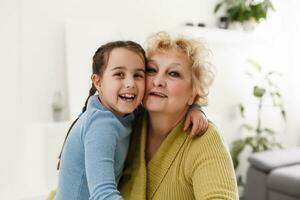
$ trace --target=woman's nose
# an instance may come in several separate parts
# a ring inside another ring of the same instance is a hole
[[[163,75],[158,74],[154,77],[153,81],[153,85],[157,87],[165,87],[166,83],[165,78]]]

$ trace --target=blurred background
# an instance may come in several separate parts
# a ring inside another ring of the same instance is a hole
[[[276,86],[269,98],[265,97],[262,105],[261,124],[276,133],[274,139],[285,148],[300,146],[300,62],[299,58],[300,36],[300,0],[271,0],[274,10],[270,9],[267,14],[267,18],[249,25],[247,20],[230,18],[223,4],[216,14],[214,11],[220,0],[125,0],[121,1],[115,0],[0,0],[0,87],[2,92],[0,107],[0,156],[1,160],[0,173],[0,199],[7,200],[31,199],[46,196],[57,184],[56,164],[58,155],[70,122],[78,116],[88,94],[91,70],[91,58],[97,47],[105,42],[118,39],[132,39],[144,45],[147,37],[153,32],[163,30],[176,34],[186,34],[201,39],[211,51],[210,59],[216,70],[216,78],[210,93],[209,104],[205,111],[207,115],[219,128],[230,149],[234,141],[252,132],[250,126],[240,126],[244,124],[252,124],[255,130],[259,109],[260,92],[269,87],[268,83],[260,87],[253,94],[253,87],[259,83],[251,77],[256,74],[272,72],[280,74],[270,81]],[[241,155],[240,168],[236,171],[243,176],[247,167],[246,155]],[[248,115],[243,119],[241,112]]]

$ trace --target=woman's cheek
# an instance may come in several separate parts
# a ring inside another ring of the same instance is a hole
[[[169,84],[169,92],[173,92],[171,93],[177,96],[179,95],[186,94],[187,90],[188,92],[189,87],[187,87],[187,85],[183,82],[175,82],[177,83],[173,83]]]
[[[147,75],[146,77],[145,86],[147,92],[148,88],[150,89],[150,86],[153,85],[153,78],[151,76]]]

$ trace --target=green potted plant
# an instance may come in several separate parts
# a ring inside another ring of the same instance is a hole
[[[56,122],[62,121],[63,115],[62,117],[64,106],[61,92],[56,91],[54,94],[53,99],[53,101],[51,105],[52,109],[53,120]]]
[[[287,121],[286,120],[286,112],[283,105],[282,94],[279,87],[275,82],[276,78],[282,76],[278,72],[272,71],[263,72],[261,65],[254,61],[249,61],[253,69],[254,73],[247,72],[246,74],[255,81],[252,88],[252,95],[256,100],[257,103],[256,108],[256,115],[254,124],[249,122],[249,118],[247,118],[246,113],[246,106],[242,104],[238,104],[239,111],[242,121],[242,123],[239,128],[240,132],[240,138],[234,140],[230,149],[235,169],[239,168],[240,160],[240,155],[246,148],[250,148],[252,153],[264,151],[271,149],[277,148],[281,148],[282,146],[276,139],[276,131],[272,128],[266,126],[262,115],[266,108],[271,106],[266,104],[269,99],[272,104],[271,109],[279,110],[278,111],[282,118],[283,122]]]
[[[273,4],[272,4],[270,0],[223,0],[216,5],[214,11],[216,13],[221,9],[219,8],[224,7],[225,16],[227,19],[229,24],[242,24],[244,29],[247,30],[252,29],[263,20],[267,19],[267,14],[270,9],[274,10]]]

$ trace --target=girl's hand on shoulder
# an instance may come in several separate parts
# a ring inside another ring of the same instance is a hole
[[[204,134],[207,131],[208,127],[208,121],[205,115],[202,111],[198,110],[190,110],[187,115],[184,125],[184,129],[182,130],[186,131],[191,125],[192,127],[192,129],[189,136],[190,138],[194,138],[196,136],[200,136]]]

